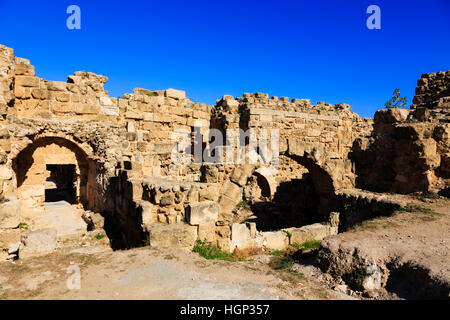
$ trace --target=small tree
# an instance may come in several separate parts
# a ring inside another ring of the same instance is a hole
[[[401,91],[397,88],[395,88],[393,94],[392,98],[383,105],[387,108],[405,108],[407,103],[407,101],[406,97],[401,97],[400,92]]]

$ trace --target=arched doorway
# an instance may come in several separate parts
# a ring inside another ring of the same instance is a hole
[[[280,165],[279,170],[271,175],[267,175],[257,171],[254,174],[255,178],[250,181],[254,186],[249,194],[256,196],[251,199],[252,211],[256,219],[251,220],[257,224],[257,229],[263,231],[271,231],[291,227],[299,227],[315,223],[327,221],[329,213],[336,207],[336,195],[331,175],[315,161],[305,156],[296,156],[283,154],[279,156]]]
[[[78,203],[87,204],[87,190],[89,167],[89,160],[87,155],[78,145],[71,141],[60,137],[43,137],[37,139],[21,151],[13,161],[13,167],[16,175],[17,183],[17,192],[18,198],[21,202],[21,212],[28,212],[39,211],[46,202],[65,201],[70,204],[74,204]]]

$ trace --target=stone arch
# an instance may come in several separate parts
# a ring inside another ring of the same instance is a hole
[[[21,203],[22,210],[26,210],[31,208],[39,208],[44,202],[50,198],[53,193],[55,198],[57,193],[48,192],[54,184],[56,191],[63,184],[69,195],[71,191],[71,184],[73,184],[73,199],[68,198],[69,202],[76,203],[80,203],[84,205],[88,203],[88,189],[89,169],[91,164],[91,160],[86,151],[73,141],[65,137],[51,136],[41,136],[36,137],[25,147],[20,150],[14,158],[12,163],[16,178],[17,188],[17,195]]]
[[[263,197],[272,198],[275,192],[277,187],[277,183],[275,179],[275,176],[276,172],[275,172],[269,168],[265,167],[258,168],[253,174],[256,176],[258,185],[261,190],[261,194]]]
[[[318,214],[324,219],[328,218],[328,214],[336,208],[337,204],[336,192],[333,169],[330,169],[331,160],[327,158],[325,150],[314,148],[309,148],[299,144],[295,148],[291,148],[284,155],[294,160],[307,169],[311,176],[315,189],[319,196],[319,201]],[[294,144],[290,141],[290,147]]]

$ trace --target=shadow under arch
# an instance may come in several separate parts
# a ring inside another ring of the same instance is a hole
[[[281,155],[289,158],[296,162],[307,170],[301,177],[294,176],[276,185],[276,189],[271,200],[256,202],[251,205],[253,213],[255,211],[257,229],[263,231],[270,231],[293,227],[299,227],[328,220],[330,212],[335,211],[339,207],[331,175],[323,168],[312,159],[306,155],[302,156],[287,154]],[[269,187],[267,181],[262,181],[258,180],[258,184],[262,191],[266,188],[265,194],[261,194],[267,198],[271,196],[267,190]]]
[[[328,219],[330,211],[331,212],[338,209],[338,201],[336,196],[336,192],[331,175],[323,168],[312,159],[306,156],[290,155],[286,155],[303,166],[308,170],[311,176],[315,189],[318,194],[319,198],[319,202],[317,210],[317,214],[319,219],[323,221]]]

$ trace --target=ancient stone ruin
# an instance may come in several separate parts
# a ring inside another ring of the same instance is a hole
[[[450,186],[450,71],[425,74],[419,79],[412,109],[387,109],[378,111],[373,119],[358,117],[347,104],[332,105],[321,102],[311,106],[309,100],[272,97],[265,93],[245,94],[238,99],[226,94],[213,106],[191,101],[183,91],[171,89],[153,91],[139,88],[120,97],[110,97],[104,87],[107,77],[80,70],[69,76],[66,82],[45,80],[36,76],[35,69],[28,60],[16,57],[12,49],[0,45],[0,251],[0,260],[53,251],[58,240],[78,236],[91,228],[104,228],[113,248],[120,249],[146,245],[161,247],[190,247],[198,240],[211,242],[228,251],[244,248],[284,249],[290,243],[318,240],[341,231],[358,222],[393,210],[403,205],[378,192],[410,193],[431,190],[446,195]],[[228,161],[195,161],[196,149],[202,155],[223,155]],[[211,132],[222,132],[225,139],[212,142],[210,137]],[[361,211],[346,211],[346,204],[351,202]],[[245,141],[242,145],[231,141]]]

